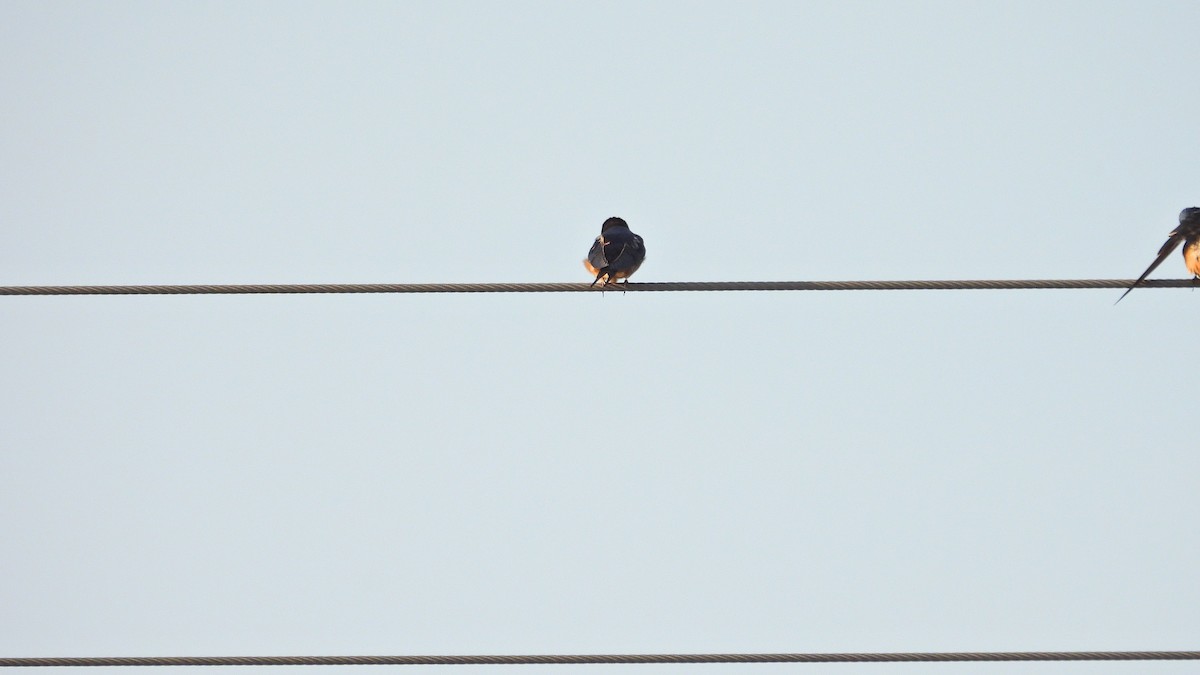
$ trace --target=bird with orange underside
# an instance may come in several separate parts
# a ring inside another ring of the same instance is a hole
[[[613,284],[620,279],[624,279],[627,285],[630,276],[640,268],[646,256],[646,250],[642,237],[632,232],[624,219],[617,217],[609,217],[602,225],[600,236],[596,238],[584,262],[585,267],[594,277],[593,286],[603,279],[605,285]]]
[[[1183,210],[1179,215],[1179,226],[1168,235],[1168,239],[1161,248],[1157,257],[1125,293],[1119,298],[1117,303],[1146,279],[1148,275],[1156,269],[1174,249],[1183,244],[1183,255],[1187,269],[1193,274],[1194,278],[1200,278],[1200,207],[1190,207]]]

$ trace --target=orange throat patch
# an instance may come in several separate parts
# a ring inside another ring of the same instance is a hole
[[[1185,260],[1185,264],[1188,270],[1196,277],[1200,277],[1200,240],[1188,243],[1184,248],[1183,253]]]

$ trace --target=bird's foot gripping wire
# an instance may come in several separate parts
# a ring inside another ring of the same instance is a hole
[[[600,290],[602,292],[609,290],[620,290],[624,295],[627,291],[629,282],[627,278],[623,280],[614,280],[607,278],[601,283]],[[596,284],[593,281],[593,286]]]

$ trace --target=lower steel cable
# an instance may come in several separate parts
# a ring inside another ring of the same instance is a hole
[[[448,293],[548,293],[617,291],[642,292],[759,291],[959,290],[1102,289],[1122,289],[1131,287],[1135,280],[1111,279],[1069,279],[1065,280],[917,280],[895,281],[754,281],[732,282],[662,282],[619,284],[591,286],[586,283],[432,283],[352,284],[124,285],[46,286],[0,286],[0,295],[16,296],[102,295],[273,294],[358,294],[381,293],[409,294]],[[1190,288],[1200,284],[1189,279],[1145,280],[1138,288]]]

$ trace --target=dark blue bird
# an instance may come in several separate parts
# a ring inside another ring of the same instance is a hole
[[[602,225],[601,235],[594,242],[584,263],[589,272],[595,276],[592,286],[604,279],[605,286],[624,278],[628,284],[628,277],[638,270],[646,257],[646,249],[642,237],[631,232],[626,222],[620,217],[609,217]]]
[[[1179,226],[1168,235],[1168,239],[1160,249],[1158,256],[1126,292],[1119,298],[1117,303],[1146,279],[1148,275],[1156,269],[1177,246],[1184,243],[1183,253],[1186,267],[1196,278],[1200,278],[1200,208],[1190,207],[1183,210],[1179,215]]]

